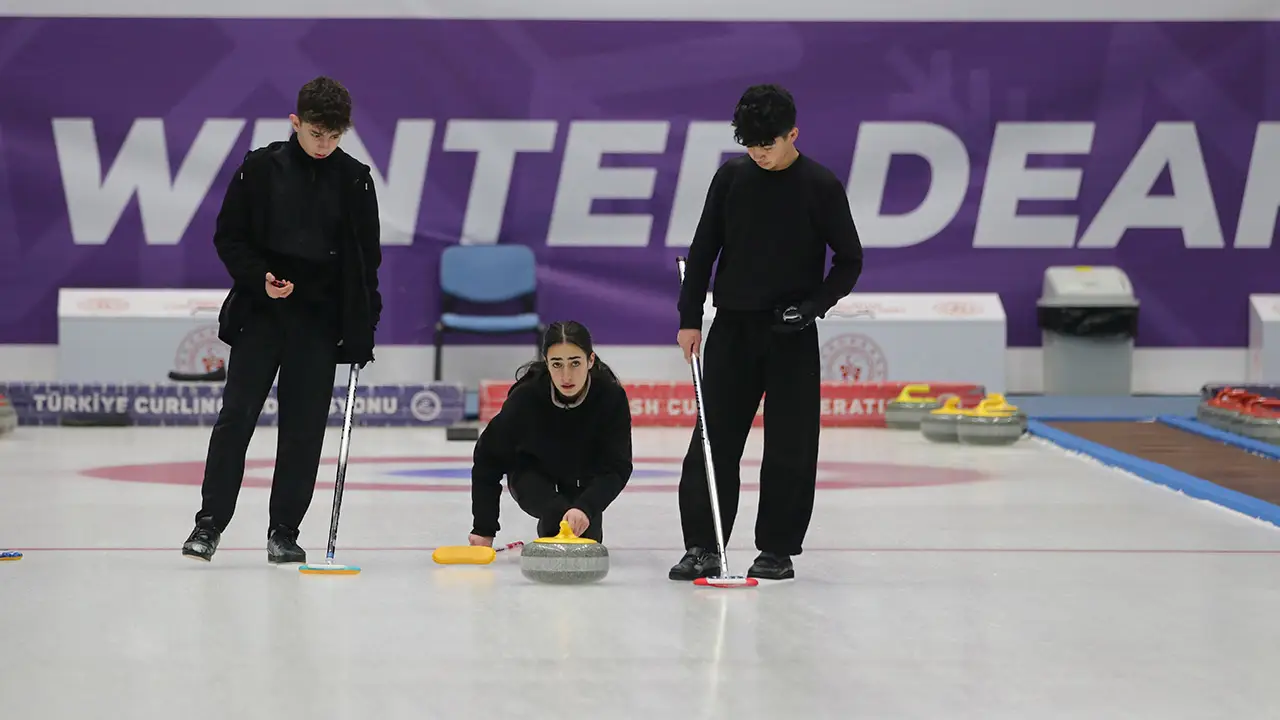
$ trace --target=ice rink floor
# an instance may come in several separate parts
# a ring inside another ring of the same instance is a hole
[[[22,562],[0,564],[0,717],[6,720],[267,718],[604,720],[709,718],[1204,719],[1275,717],[1280,664],[1280,530],[1027,439],[1008,449],[930,446],[914,432],[826,430],[816,515],[795,581],[734,590],[703,589],[665,579],[681,552],[675,485],[687,430],[636,430],[637,477],[605,518],[612,573],[601,585],[558,588],[525,582],[514,552],[487,567],[441,567],[429,558],[435,546],[467,542],[469,443],[447,443],[442,431],[356,428],[338,559],[364,567],[355,577],[317,577],[266,565],[264,535],[274,429],[260,430],[238,513],[212,565],[185,560],[179,553],[197,507],[207,428],[24,429],[0,442],[0,547],[25,551]],[[314,560],[323,560],[338,434],[329,436],[322,482],[300,539]],[[748,489],[729,557],[740,573],[750,564],[757,493]],[[530,539],[534,524],[504,496],[504,541]],[[758,430],[746,457],[760,458]],[[743,482],[755,482],[756,465],[747,463]]]

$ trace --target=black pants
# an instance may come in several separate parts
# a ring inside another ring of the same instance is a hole
[[[718,312],[706,337],[702,354],[705,411],[726,545],[735,522],[740,494],[740,460],[763,394],[764,398],[764,446],[760,477],[760,500],[755,532],[756,547],[760,551],[799,556],[814,507],[820,427],[820,359],[816,325],[794,333],[774,333],[770,314]],[[707,484],[700,428],[695,428],[683,465],[678,493],[686,548],[715,549],[714,523]]]
[[[333,392],[337,351],[336,313],[325,308],[289,300],[274,300],[256,310],[230,352],[223,404],[210,438],[202,488],[203,505],[196,518],[211,517],[220,532],[226,529],[234,513],[245,470],[246,452],[278,370],[278,444],[270,502],[270,528],[282,528],[295,534],[312,501]]]
[[[563,517],[584,489],[575,485],[560,484],[540,473],[527,469],[508,478],[508,488],[513,498],[526,513],[538,520],[537,537],[552,537],[558,535]],[[602,514],[588,514],[589,526],[582,536],[602,544]]]

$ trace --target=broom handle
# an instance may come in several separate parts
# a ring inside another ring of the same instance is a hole
[[[717,548],[720,558],[721,579],[730,577],[717,485],[712,457],[704,405],[704,398],[702,390],[702,371],[699,353],[694,351],[691,355],[692,371],[705,468],[716,536]],[[678,256],[677,263],[681,286],[685,278],[686,259]]]
[[[327,559],[332,561],[335,555],[337,532],[350,444],[350,438],[353,421],[354,403],[359,371],[359,366],[353,362],[350,366],[350,371],[339,454],[329,537],[327,551]]]

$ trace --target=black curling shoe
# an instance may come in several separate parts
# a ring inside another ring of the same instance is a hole
[[[720,560],[718,554],[695,547],[691,547],[680,561],[670,569],[669,576],[670,580],[685,581],[692,581],[698,578],[719,576],[720,570]]]
[[[306,560],[306,552],[295,542],[299,531],[291,531],[284,528],[274,528],[269,532],[267,545],[268,561],[273,564],[304,564]]]
[[[774,580],[794,579],[795,575],[792,561],[789,556],[766,552],[762,552],[749,569],[747,575],[752,578]]]
[[[197,521],[196,526],[183,546],[182,551],[183,556],[196,560],[209,562],[216,551],[220,538],[220,534],[216,529],[211,518],[202,518]]]

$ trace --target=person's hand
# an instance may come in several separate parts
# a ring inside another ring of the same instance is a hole
[[[571,529],[575,536],[581,537],[590,525],[589,519],[584,512],[576,508],[572,508],[565,513],[563,520],[569,523]]]
[[[700,354],[700,349],[702,334],[700,329],[680,329],[677,335],[677,343],[682,348],[686,362],[691,362],[692,355]]]
[[[469,544],[472,546],[492,547],[494,538],[482,536],[474,534],[469,534]]]
[[[777,332],[797,332],[806,328],[814,323],[817,315],[813,303],[807,300],[796,305],[775,308],[775,321],[772,329]]]
[[[292,282],[279,280],[269,271],[266,275],[266,281],[265,286],[268,296],[274,299],[281,299],[287,297],[292,293],[294,286]]]

